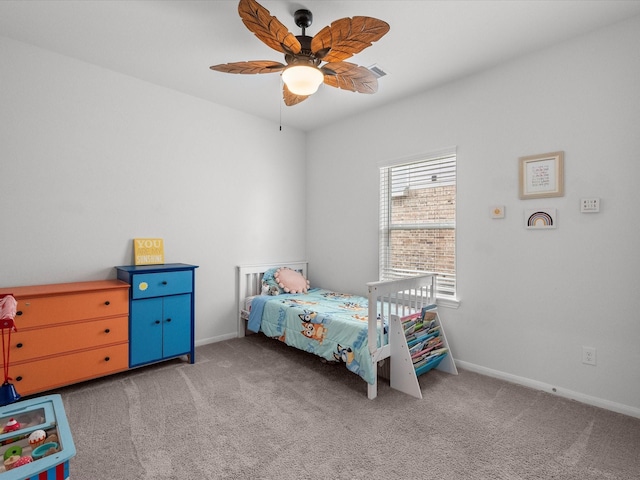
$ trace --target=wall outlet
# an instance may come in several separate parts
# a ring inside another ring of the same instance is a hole
[[[596,349],[592,347],[588,347],[584,346],[582,348],[582,363],[590,365],[596,365]]]

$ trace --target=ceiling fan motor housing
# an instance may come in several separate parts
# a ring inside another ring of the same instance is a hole
[[[296,25],[302,29],[302,34],[295,37],[300,43],[301,49],[299,53],[295,54],[289,52],[285,54],[285,60],[288,65],[307,65],[316,67],[320,64],[321,60],[315,56],[311,50],[311,45],[312,37],[306,35],[305,29],[312,25],[313,19],[312,12],[306,9],[299,9],[294,14],[294,20]]]
[[[295,36],[300,43],[301,49],[299,53],[295,54],[289,52],[285,54],[285,60],[288,65],[304,65],[317,66],[321,63],[321,59],[316,57],[311,50],[311,45],[312,37],[304,35]]]

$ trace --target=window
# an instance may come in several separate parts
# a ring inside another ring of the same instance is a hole
[[[427,272],[437,272],[437,297],[454,299],[456,294],[455,247],[456,160],[455,149],[394,164],[380,168],[380,278],[384,280],[416,275]]]

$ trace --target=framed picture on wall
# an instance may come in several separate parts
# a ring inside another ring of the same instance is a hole
[[[550,208],[541,208],[537,209],[525,209],[525,227],[528,229],[553,229],[557,228],[557,214],[556,209]]]
[[[519,157],[519,194],[521,199],[541,198],[550,197],[558,197],[564,195],[564,152],[560,151],[545,154]]]

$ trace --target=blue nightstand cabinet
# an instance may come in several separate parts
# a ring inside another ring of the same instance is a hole
[[[194,335],[194,298],[195,270],[198,266],[183,264],[165,264],[163,265],[128,266],[116,267],[118,279],[130,283],[129,352],[129,364],[131,368],[138,366],[188,354],[190,363],[195,362]]]

